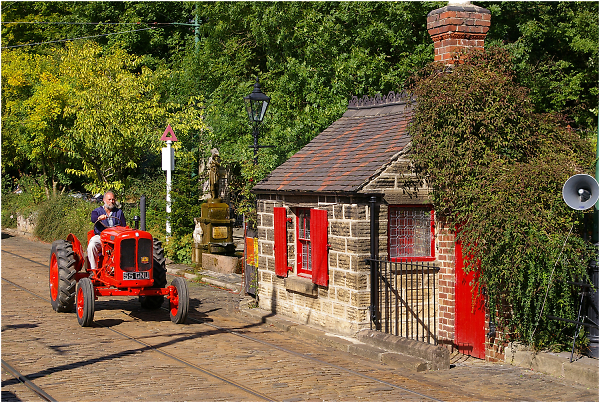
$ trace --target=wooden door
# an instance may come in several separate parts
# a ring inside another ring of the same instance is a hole
[[[455,343],[461,353],[484,359],[485,357],[485,309],[484,298],[481,294],[474,300],[472,296],[472,287],[471,282],[477,277],[477,272],[466,273],[463,271],[464,261],[461,244],[458,241],[455,245],[455,271],[456,275],[455,296]]]

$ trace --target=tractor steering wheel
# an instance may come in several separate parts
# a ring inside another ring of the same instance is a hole
[[[105,219],[107,222],[107,224],[104,223],[103,220],[98,219],[94,224],[94,226],[98,223],[102,224],[104,227],[108,228],[118,226],[120,226],[120,219],[114,216],[109,216]],[[109,224],[112,222],[112,225]]]

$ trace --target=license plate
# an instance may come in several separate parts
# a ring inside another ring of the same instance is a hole
[[[147,271],[143,271],[141,272],[123,272],[123,280],[140,280],[149,279],[149,272]]]

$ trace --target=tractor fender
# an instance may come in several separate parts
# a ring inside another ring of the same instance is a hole
[[[70,233],[67,237],[67,241],[71,243],[73,251],[75,255],[75,261],[76,259],[75,268],[76,271],[80,271],[84,265],[85,259],[83,252],[83,248],[79,240],[74,234]]]

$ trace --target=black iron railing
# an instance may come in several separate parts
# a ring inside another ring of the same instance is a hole
[[[380,331],[398,336],[433,344],[438,344],[436,329],[437,317],[436,301],[437,297],[436,276],[439,269],[433,263],[427,262],[397,261],[393,262],[384,260],[366,259],[371,267],[371,326]]]

